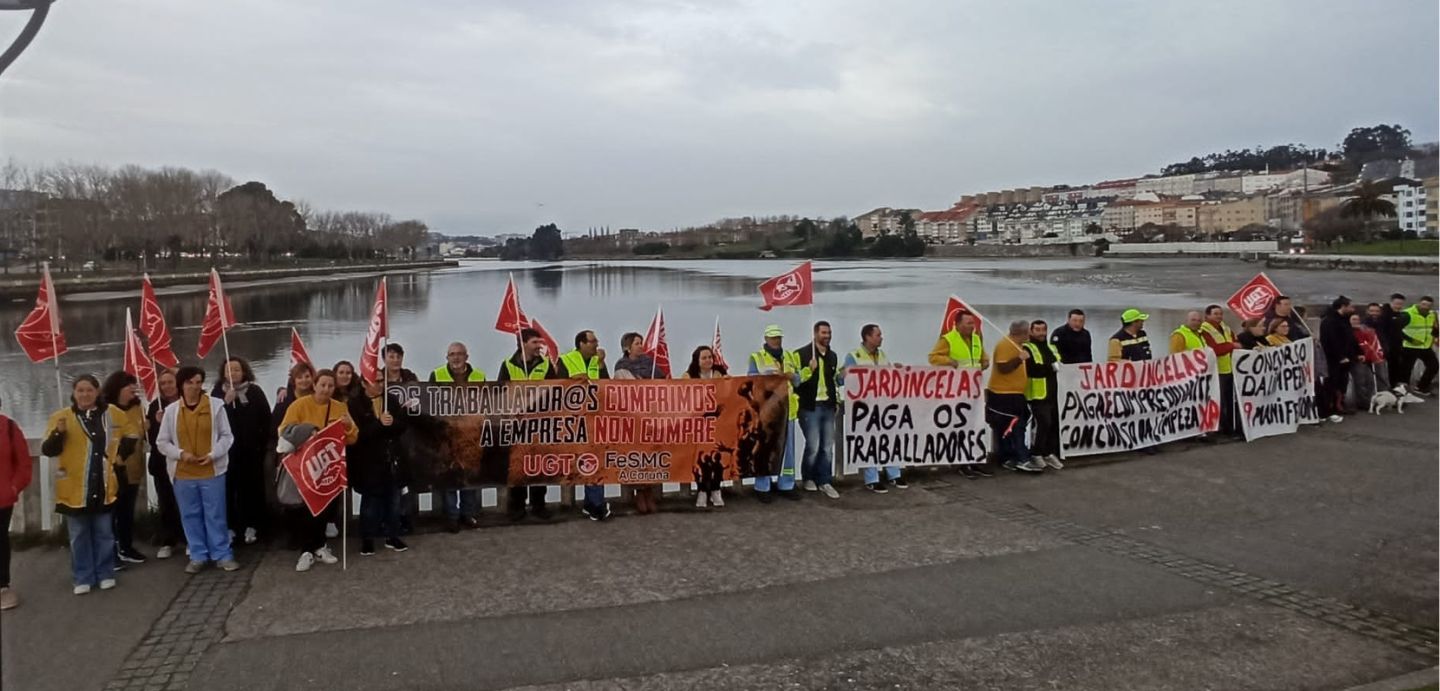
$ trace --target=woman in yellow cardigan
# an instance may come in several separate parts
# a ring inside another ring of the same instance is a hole
[[[130,418],[101,400],[99,380],[89,374],[78,376],[72,385],[72,405],[56,412],[50,417],[41,450],[43,454],[56,459],[56,511],[65,516],[71,551],[73,591],[76,595],[88,594],[94,586],[106,591],[115,586],[115,548],[111,512],[118,492],[118,480],[113,466],[117,459],[129,456],[138,445],[142,430],[133,426]]]
[[[282,437],[285,429],[293,424],[310,423],[320,430],[337,420],[343,421],[345,428],[345,443],[350,446],[358,440],[358,428],[349,414],[346,404],[332,397],[336,387],[336,375],[332,370],[324,369],[315,373],[313,391],[310,396],[297,398],[289,406],[277,431]],[[302,506],[290,509],[292,529],[301,546],[302,551],[296,566],[296,571],[308,571],[317,560],[326,564],[335,564],[338,560],[325,542],[326,510],[322,510],[318,516],[312,516],[307,508]]]
[[[137,444],[130,454],[115,458],[115,470],[118,482],[117,499],[112,515],[112,525],[116,546],[117,557],[121,562],[139,564],[147,560],[135,547],[133,541],[133,529],[136,503],[140,488],[144,483],[146,469],[144,444]],[[101,399],[115,412],[126,417],[131,428],[146,432],[146,420],[137,390],[137,380],[135,376],[123,371],[116,371],[106,378],[101,387]]]

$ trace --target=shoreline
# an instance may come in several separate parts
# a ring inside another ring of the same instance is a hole
[[[459,261],[448,259],[410,262],[259,269],[219,270],[223,282],[239,284],[263,280],[296,278],[314,275],[318,270],[328,276],[382,272],[407,273],[427,269],[459,267]],[[98,278],[62,278],[53,280],[58,295],[65,298],[90,294],[130,290],[135,288],[140,275],[132,274],[125,276],[109,276]],[[194,286],[203,288],[208,284],[209,272],[187,272],[166,274],[151,274],[150,279],[155,288]],[[0,280],[0,300],[33,299],[39,285],[38,277],[16,280]]]

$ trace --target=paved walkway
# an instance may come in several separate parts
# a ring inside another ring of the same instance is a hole
[[[951,473],[918,473],[911,489],[878,496],[852,489],[838,502],[817,496],[765,506],[741,495],[722,510],[703,514],[674,503],[657,516],[500,527],[460,534],[417,535],[408,553],[353,557],[348,572],[327,566],[297,575],[290,552],[251,553],[242,572],[184,578],[179,561],[148,564],[121,575],[121,588],[80,598],[69,596],[61,551],[21,552],[16,577],[26,604],[3,618],[4,689],[190,688],[207,690],[341,686],[348,689],[988,688],[1005,689],[1342,689],[1436,665],[1437,455],[1435,402],[1400,416],[1366,417],[1253,444],[1174,444],[1160,454],[1082,465],[1042,476],[969,481]]]

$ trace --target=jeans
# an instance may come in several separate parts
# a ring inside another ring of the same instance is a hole
[[[475,517],[480,501],[480,494],[478,489],[462,489],[458,490],[446,490],[442,492],[443,510],[445,516],[450,519],[457,519],[461,517]],[[397,507],[397,518],[400,510]],[[362,504],[362,517],[364,509]]]
[[[606,502],[605,497],[605,485],[585,485],[584,490],[583,508],[586,512],[592,514],[603,513]]]
[[[834,468],[833,455],[836,409],[833,405],[817,404],[813,410],[799,410],[799,420],[804,433],[805,441],[802,463],[802,476],[820,486],[832,484]]]
[[[112,525],[116,548],[128,551],[133,551],[133,531],[135,512],[135,506],[139,491],[139,485],[128,483],[124,468],[116,468],[118,483],[117,498],[112,510],[113,523]]]
[[[110,511],[65,515],[71,553],[72,577],[74,585],[98,586],[100,581],[114,579],[116,558]]]
[[[398,488],[383,494],[369,495],[362,495],[360,507],[361,535],[363,539],[373,539],[380,537],[391,539],[399,537],[399,517],[401,496]],[[447,513],[449,508],[447,497]]]
[[[797,426],[793,420],[787,424],[781,471],[778,481],[778,491],[793,491],[795,484],[795,459],[794,446]],[[755,477],[754,489],[758,492],[770,492],[773,476],[764,475]]]
[[[9,587],[11,575],[10,565],[11,559],[11,548],[9,536],[9,526],[14,506],[0,507],[0,588]]]
[[[1371,400],[1376,392],[1376,380],[1374,371],[1369,363],[1361,362],[1354,362],[1351,366],[1350,376],[1353,394],[1351,408],[1358,410],[1368,410]]]
[[[1033,455],[1046,456],[1060,454],[1059,426],[1057,402],[1052,398],[1029,401],[1029,407],[1034,424],[1033,444],[1030,450]]]
[[[231,549],[226,516],[226,476],[221,476],[203,479],[184,479],[175,481],[174,488],[181,515],[181,521],[189,548],[191,561],[199,562],[214,561],[218,562],[233,559],[233,553]]]
[[[879,482],[879,468],[873,467],[861,468],[862,479],[863,483],[867,485],[875,484]],[[901,474],[901,466],[897,464],[892,464],[884,466],[887,478],[891,481],[899,480]]]

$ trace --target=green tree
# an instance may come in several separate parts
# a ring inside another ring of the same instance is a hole
[[[1397,215],[1394,203],[1384,198],[1385,190],[1380,186],[1370,181],[1363,181],[1357,186],[1354,196],[1340,205],[1340,219],[1359,219],[1364,233],[1367,237],[1372,236],[1375,231],[1374,221],[1378,217],[1393,218]]]
[[[806,218],[796,223],[793,227],[793,234],[801,240],[807,242],[817,235],[819,227],[813,220]]]
[[[902,212],[899,220],[900,226],[903,232],[907,232],[913,234],[915,233],[916,223],[911,212],[907,210]]]
[[[1409,153],[1411,146],[1411,131],[1398,125],[1379,124],[1371,127],[1354,128],[1345,138],[1340,147],[1345,158],[1353,163],[1362,163],[1380,158],[1403,156]]]
[[[563,241],[560,229],[553,223],[537,227],[529,241],[528,258],[543,261],[554,261],[559,259],[564,255]]]

